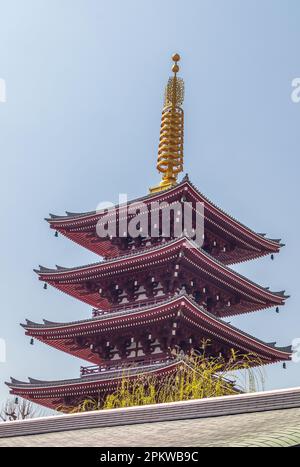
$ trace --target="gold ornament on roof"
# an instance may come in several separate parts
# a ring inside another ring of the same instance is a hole
[[[174,54],[172,58],[174,62],[172,69],[174,76],[169,78],[165,91],[164,105],[162,113],[161,123],[160,138],[157,161],[157,169],[162,175],[162,180],[159,185],[150,189],[150,193],[158,192],[170,188],[176,184],[178,174],[183,171],[183,150],[184,128],[184,113],[181,107],[184,99],[184,81],[176,76],[179,70],[178,63],[180,59],[179,54]]]

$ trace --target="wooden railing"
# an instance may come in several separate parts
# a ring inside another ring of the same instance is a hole
[[[164,296],[165,297],[150,300],[144,299],[146,300],[142,300],[139,302],[133,302],[126,304],[114,306],[113,309],[103,310],[93,310],[92,315],[93,317],[104,316],[109,313],[124,311],[129,310],[137,310],[161,303],[162,302],[167,300],[169,298]]]
[[[162,358],[154,358],[137,362],[136,361],[119,363],[119,364],[115,363],[115,364],[111,363],[103,365],[83,366],[80,367],[80,373],[81,377],[88,376],[96,374],[102,374],[105,372],[119,371],[126,370],[133,370],[152,365],[165,363],[166,364],[175,360],[174,357],[166,357]]]

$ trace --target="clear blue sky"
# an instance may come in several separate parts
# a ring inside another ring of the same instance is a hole
[[[37,264],[74,266],[98,260],[96,256],[63,238],[55,238],[43,218],[52,212],[93,210],[103,200],[117,200],[119,192],[127,193],[130,198],[142,195],[159,179],[155,169],[163,89],[170,72],[170,55],[177,51],[182,55],[181,74],[186,83],[185,112],[185,168],[194,184],[221,207],[254,229],[275,238],[282,238],[286,246],[273,262],[267,258],[243,264],[237,269],[257,282],[274,290],[285,290],[292,296],[278,316],[273,309],[231,319],[232,323],[266,341],[286,345],[300,335],[299,242],[299,190],[300,104],[294,104],[290,99],[292,79],[300,76],[300,3],[296,0],[189,0],[185,1],[95,0],[0,0],[0,77],[6,80],[7,102],[0,105],[1,203],[0,336],[7,342],[7,363],[0,363],[0,399],[6,398],[7,390],[2,382],[12,375],[21,379],[30,376],[48,380],[77,377],[81,362],[37,342],[32,347],[18,323],[28,318],[34,320],[71,321],[91,316],[89,307],[51,288],[45,291],[32,270]],[[285,372],[280,364],[267,368],[267,389],[300,385],[300,364],[289,363]]]

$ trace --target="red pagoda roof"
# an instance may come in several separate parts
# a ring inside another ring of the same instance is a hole
[[[282,244],[277,240],[267,238],[264,234],[260,234],[255,232],[241,223],[231,216],[223,211],[196,189],[186,176],[181,183],[169,189],[132,200],[127,206],[121,205],[116,206],[117,213],[121,215],[131,203],[143,202],[149,207],[153,201],[171,203],[182,199],[183,195],[189,202],[204,202],[205,231],[213,232],[218,242],[220,241],[224,246],[229,245],[229,248],[225,248],[212,254],[225,264],[232,264],[252,259],[269,254],[278,253]],[[118,244],[114,244],[111,239],[100,239],[96,233],[96,225],[105,214],[95,211],[83,213],[73,213],[67,212],[66,216],[51,215],[47,220],[52,228],[79,244],[102,256],[109,258],[123,253]],[[109,208],[105,215],[110,212]]]
[[[239,300],[224,309],[220,309],[220,316],[249,312],[274,306],[283,305],[286,297],[283,292],[273,292],[253,282],[224,265],[203,250],[197,248],[191,240],[182,237],[159,246],[140,251],[116,258],[80,267],[51,269],[43,267],[35,271],[39,274],[39,279],[96,308],[108,309],[112,307],[107,299],[100,296],[99,289],[105,281],[109,280],[109,285],[123,277],[129,278],[130,273],[133,276],[146,272],[155,276],[155,268],[160,268],[165,276],[168,268],[173,267],[184,268],[190,272],[191,276],[201,280],[205,286],[212,286],[235,298],[239,297]],[[173,270],[167,271],[174,274]]]
[[[45,321],[43,325],[27,321],[23,326],[26,330],[26,334],[39,340],[53,347],[96,364],[101,363],[98,356],[90,350],[89,346],[81,347],[74,343],[74,339],[83,336],[89,338],[94,338],[100,335],[121,334],[129,333],[136,327],[140,328],[158,323],[161,327],[164,320],[181,320],[199,335],[198,343],[204,337],[220,342],[243,353],[251,353],[257,355],[263,363],[272,363],[282,360],[289,360],[291,353],[291,347],[276,348],[274,344],[268,344],[240,330],[218,318],[201,307],[186,295],[180,295],[169,300],[137,309],[118,311],[104,314],[96,318],[66,323],[56,323]]]
[[[11,382],[4,383],[10,388],[10,393],[19,396],[55,410],[67,399],[75,402],[77,398],[98,397],[99,393],[104,394],[112,391],[119,383],[124,376],[128,378],[134,378],[139,375],[148,375],[152,374],[159,375],[164,375],[174,372],[179,364],[183,362],[173,358],[160,363],[155,362],[143,364],[137,364],[124,370],[124,367],[92,375],[74,379],[51,381],[44,381],[31,378],[28,378],[28,383],[11,378]]]

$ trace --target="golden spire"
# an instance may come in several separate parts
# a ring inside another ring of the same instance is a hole
[[[162,191],[171,187],[176,184],[178,175],[183,169],[183,145],[184,123],[184,113],[181,107],[184,97],[184,83],[182,79],[177,77],[179,69],[178,63],[180,59],[180,54],[175,54],[171,57],[174,62],[172,69],[174,76],[169,78],[165,91],[164,107],[162,112],[160,138],[157,161],[157,169],[162,175],[162,180],[159,185],[149,189],[151,193]]]

